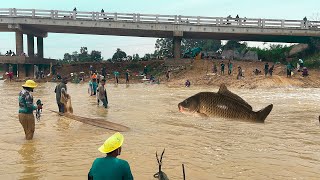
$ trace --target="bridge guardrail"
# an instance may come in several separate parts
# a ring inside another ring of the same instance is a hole
[[[271,28],[298,29],[305,29],[320,30],[320,21],[287,20],[283,19],[266,19],[244,18],[216,17],[193,16],[171,15],[144,14],[134,13],[125,13],[95,12],[73,11],[48,10],[30,9],[21,9],[11,8],[7,9],[3,8],[0,8],[0,16],[11,17],[21,17],[40,18],[63,19],[83,20],[102,21],[109,21],[151,23],[158,23],[181,24],[199,25],[230,26],[240,27]]]

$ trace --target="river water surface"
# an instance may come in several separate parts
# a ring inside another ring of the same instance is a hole
[[[267,90],[254,89],[252,90],[230,89],[246,100],[252,106],[254,110],[258,110],[273,102],[274,107],[265,124],[258,124],[213,118],[190,117],[179,112],[177,104],[186,98],[200,91],[218,91],[215,88],[211,89],[207,87],[177,88],[169,88],[164,85],[131,84],[131,86],[107,84],[108,95],[110,108],[97,107],[95,98],[87,95],[87,84],[68,84],[68,91],[72,98],[74,114],[87,117],[100,118],[125,125],[132,129],[128,132],[124,132],[125,140],[120,158],[128,161],[135,179],[142,180],[152,179],[158,168],[155,156],[156,151],[160,152],[166,147],[162,170],[172,179],[182,179],[182,169],[181,164],[185,164],[186,178],[194,180],[233,179],[320,179],[320,128],[318,118],[320,114],[320,89],[304,89],[286,88]],[[43,112],[40,122],[36,122],[36,128],[34,139],[30,141],[25,141],[23,130],[17,118],[18,104],[18,94],[21,89],[21,83],[7,83],[0,80],[0,133],[0,179],[33,179],[37,180],[48,179],[85,179],[94,159],[103,155],[96,149],[114,132],[67,119],[50,112],[49,109],[57,110],[54,92],[55,83],[46,83],[40,84],[33,94],[36,101],[39,97],[44,104]]]

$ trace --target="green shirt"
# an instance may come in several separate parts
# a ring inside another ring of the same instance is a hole
[[[89,175],[93,177],[93,180],[133,180],[133,177],[131,173],[130,167],[127,161],[113,157],[106,157],[104,158],[98,158],[94,161],[90,170]]]

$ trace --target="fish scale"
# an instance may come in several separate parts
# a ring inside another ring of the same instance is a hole
[[[219,89],[218,93],[210,92],[201,92],[190,97],[178,104],[179,110],[184,113],[195,113],[204,116],[218,117],[225,118],[245,120],[250,121],[263,123],[266,118],[272,110],[273,106],[272,104],[257,112],[252,111],[252,107],[245,101],[237,95],[229,91],[226,86],[222,84]]]
[[[247,108],[243,106],[239,103],[235,101],[230,100],[226,97],[217,94],[212,92],[203,92],[201,93],[200,94],[200,108],[199,112],[205,114],[209,116],[216,116],[224,118],[237,118],[241,119],[254,120],[255,114],[256,113]],[[225,106],[227,108],[225,109],[221,108],[221,106]]]

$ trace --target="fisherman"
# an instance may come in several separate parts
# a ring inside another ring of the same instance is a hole
[[[103,78],[106,78],[106,73],[107,75],[106,71],[106,67],[103,67],[101,71],[101,76],[102,74]]]
[[[213,66],[213,70],[212,70],[214,74],[217,74],[217,70],[218,71],[216,63],[214,63]]]
[[[60,101],[64,106],[64,111],[65,109],[64,113],[71,113],[71,114],[73,113],[73,109],[71,103],[71,97],[66,91],[63,87],[61,90],[61,97]]]
[[[61,89],[64,88],[65,90],[66,91],[67,91],[67,87],[66,84],[68,83],[68,79],[69,78],[66,77],[62,78],[61,84],[60,82],[55,88],[55,91],[54,91],[56,94],[56,100],[59,110],[60,113],[64,113],[65,112],[64,109],[64,105],[65,104],[61,103]]]
[[[36,107],[33,103],[33,97],[30,92],[33,92],[33,89],[38,86],[37,85],[33,80],[28,80],[22,85],[23,89],[19,94],[19,120],[21,124],[24,129],[26,139],[29,140],[33,139],[33,137],[35,129],[35,118],[33,114],[33,111],[38,109],[38,110],[42,109],[42,104],[37,105]]]
[[[118,84],[119,82],[119,78],[118,80],[119,76],[119,72],[117,71],[114,72],[115,80],[115,84]]]
[[[264,66],[265,77],[266,76],[267,76],[269,69],[269,65],[267,61]]]
[[[257,75],[261,74],[261,71],[257,68],[253,71],[255,75]]]
[[[272,76],[274,69],[274,65],[272,65],[270,69],[267,71],[269,71],[269,75]]]
[[[185,85],[185,87],[190,87],[191,86],[191,82],[188,80],[186,80]]]
[[[286,65],[287,71],[287,77],[291,77],[292,69],[293,69],[292,64],[288,62],[287,67]]]
[[[231,75],[233,66],[232,62],[229,60],[228,65],[228,75]]]
[[[127,69],[125,75],[126,80],[126,84],[129,84],[129,69]]]
[[[148,69],[147,66],[144,66],[143,74],[146,76],[147,76]]]
[[[309,75],[308,70],[306,67],[303,67],[302,74],[303,77],[307,77]]]
[[[104,143],[98,150],[102,153],[106,154],[106,157],[100,158],[95,159],[90,170],[88,174],[88,180],[106,180],[104,179],[113,180],[133,180],[133,177],[130,168],[129,164],[127,161],[117,158],[118,154],[119,156],[121,152],[121,147],[123,143],[124,139],[123,135],[118,132],[117,132],[106,140]]]
[[[225,65],[222,60],[221,65],[221,75],[224,75],[224,71]]]
[[[238,66],[238,72],[237,79],[242,79],[240,78],[244,75],[242,75],[242,70],[241,66]]]
[[[304,63],[302,59],[299,59],[299,63],[300,67],[299,70],[300,70],[304,67]]]
[[[97,91],[98,91],[98,107],[100,103],[101,100],[102,102],[104,107],[107,108],[108,104],[107,92],[106,91],[105,87],[106,79],[102,79]]]
[[[90,95],[91,96],[96,95],[98,85],[97,80],[98,79],[94,78],[90,81],[89,81]]]
[[[166,73],[165,77],[166,75],[166,80],[169,81],[170,77],[170,70],[167,70]]]

